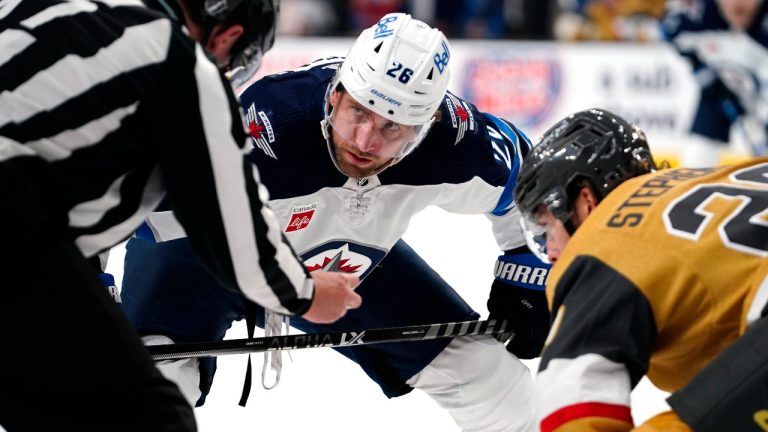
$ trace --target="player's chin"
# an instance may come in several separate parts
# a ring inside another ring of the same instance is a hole
[[[350,177],[357,178],[362,178],[370,176],[375,170],[374,168],[366,168],[346,163],[341,163],[339,165],[343,173]]]
[[[374,160],[365,158],[361,158],[349,152],[344,152],[341,159],[340,164],[347,175],[354,177],[365,177],[373,173],[378,166],[378,163]]]

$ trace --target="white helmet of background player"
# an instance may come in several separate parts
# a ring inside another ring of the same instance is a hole
[[[377,116],[376,122],[388,122],[407,127],[408,133],[394,138],[398,145],[386,155],[392,160],[376,172],[394,164],[413,151],[426,135],[435,119],[435,115],[446,93],[450,75],[448,65],[450,57],[449,44],[443,33],[404,13],[392,13],[384,16],[376,24],[362,32],[349,51],[345,60],[336,74],[328,92],[326,117],[322,124],[332,158],[336,161],[331,128],[349,142],[355,142],[355,129],[359,125],[331,107],[330,96],[333,91],[347,92],[357,103],[371,111]]]

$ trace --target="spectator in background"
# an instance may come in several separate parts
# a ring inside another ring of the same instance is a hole
[[[559,0],[561,11],[555,21],[554,32],[557,40],[577,41],[591,40],[600,41],[631,41],[642,42],[653,41],[661,39],[661,33],[659,29],[659,19],[663,14],[666,0]]]
[[[347,19],[348,33],[356,35],[375,24],[381,17],[391,12],[402,12],[406,11],[406,6],[404,0],[347,0],[348,6],[348,14]]]
[[[346,26],[346,18],[343,13],[346,7],[346,0],[282,0],[280,17],[278,27],[278,33],[282,35],[303,36],[330,36],[344,33]]]
[[[503,38],[536,39],[552,39],[552,0],[465,0],[461,1],[451,0],[410,0],[404,2],[408,10],[416,17],[446,30],[446,34],[458,38],[498,39]]]
[[[700,87],[700,100],[691,128],[692,139],[683,149],[681,163],[686,166],[711,166],[717,164],[723,151],[730,141],[732,128],[737,134],[733,137],[745,141],[754,155],[766,155],[766,126],[768,122],[768,50],[768,16],[768,2],[757,0],[695,0],[671,4],[663,23],[664,36],[672,42],[677,50],[691,63],[696,80]]]
[[[450,34],[455,37],[473,38],[477,39],[500,38],[505,36],[507,31],[505,20],[503,0],[468,0],[459,2],[435,1],[435,20],[438,27],[447,29]],[[454,7],[447,7],[449,2]]]
[[[552,25],[555,0],[286,0],[282,0],[278,33],[282,35],[307,36],[345,36],[356,35],[373,24],[382,16],[390,12],[405,12],[428,24],[445,29],[445,34],[451,37],[489,39],[553,39]]]
[[[550,40],[554,38],[553,29],[553,17],[556,4],[556,0],[505,0],[505,16],[508,27],[508,33],[509,37],[517,39]]]

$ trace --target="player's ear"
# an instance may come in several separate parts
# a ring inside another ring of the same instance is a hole
[[[576,224],[579,225],[594,209],[598,203],[598,199],[590,187],[584,184],[580,189],[576,198],[574,201],[574,215],[577,219]]]
[[[341,97],[341,92],[340,92],[334,88],[331,92],[330,95],[329,101],[332,107],[337,107]]]
[[[232,48],[244,31],[243,25],[235,24],[227,27],[221,26],[215,27],[209,41],[207,48],[218,60],[230,59]]]
[[[586,207],[587,213],[591,213],[598,204],[598,200],[596,196],[590,187],[585,186],[581,189],[580,194],[583,200]]]

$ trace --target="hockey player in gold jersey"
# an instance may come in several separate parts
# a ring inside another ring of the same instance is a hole
[[[545,291],[554,320],[537,375],[537,410],[541,431],[768,431],[768,324],[766,303],[768,295],[768,158],[754,159],[739,165],[716,168],[657,170],[642,131],[610,112],[594,109],[572,114],[551,128],[524,161],[516,192],[530,247],[554,264]],[[658,387],[672,393],[668,401],[672,409],[636,428],[630,410],[630,391],[645,374]]]

